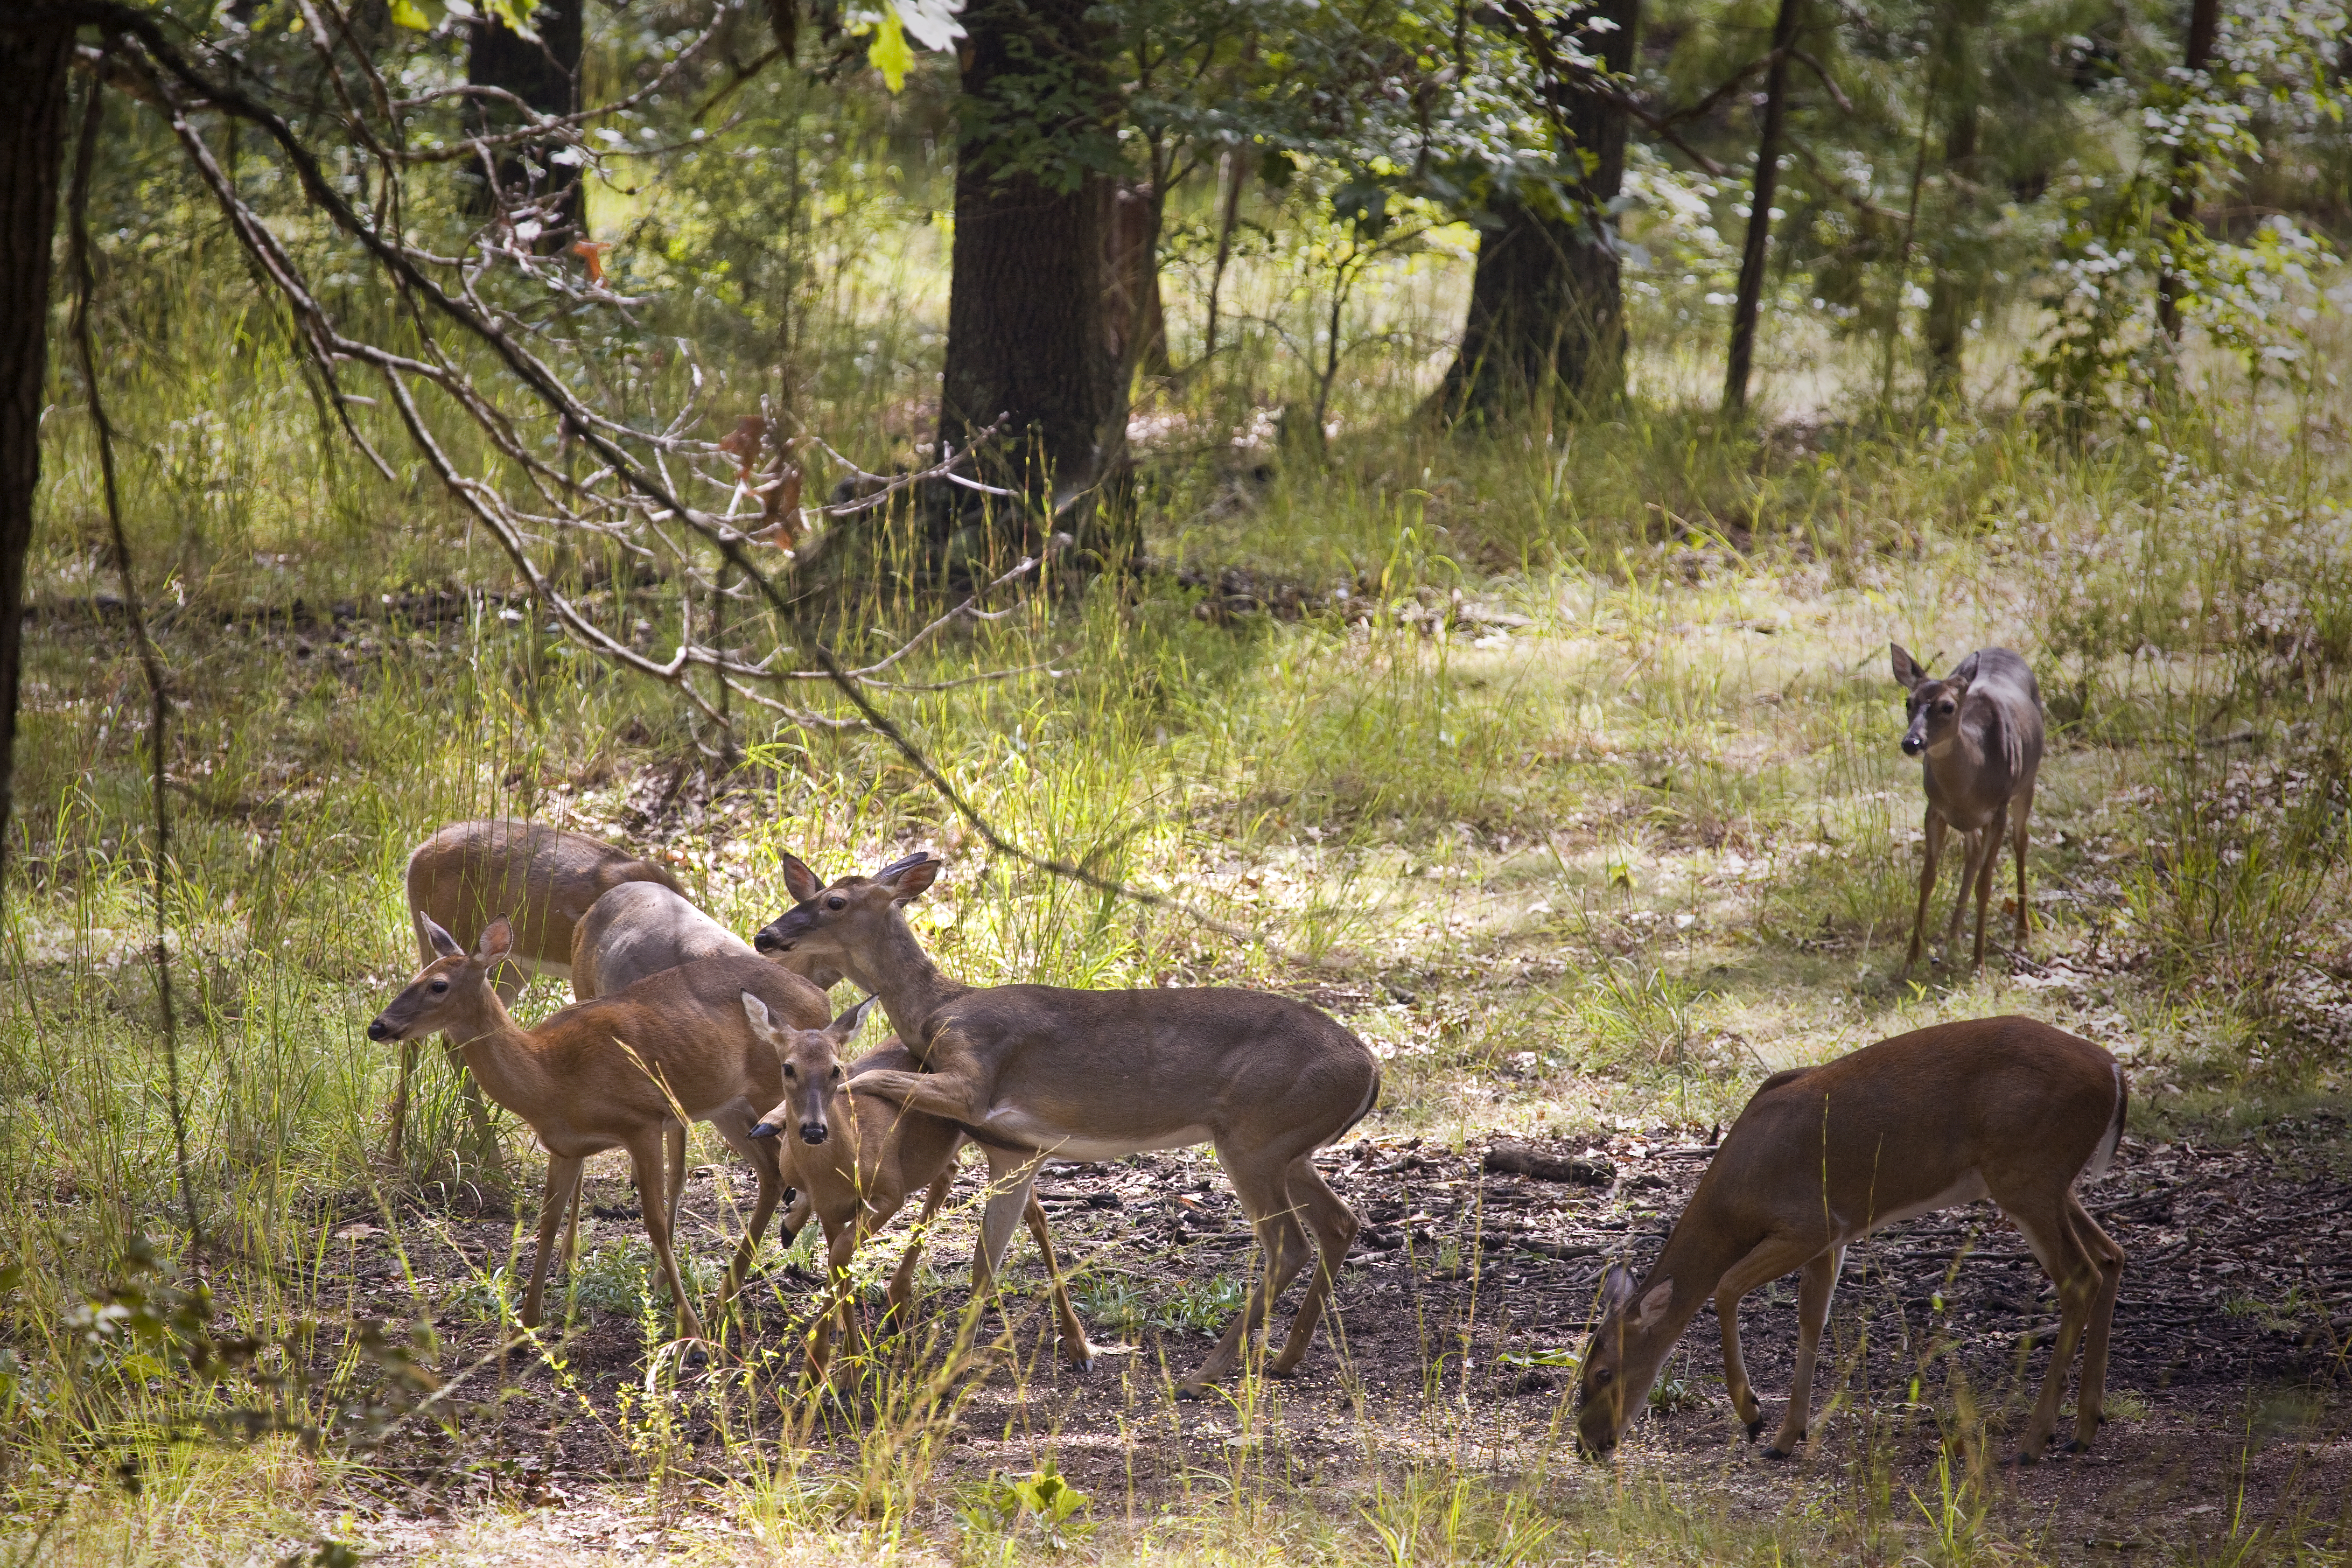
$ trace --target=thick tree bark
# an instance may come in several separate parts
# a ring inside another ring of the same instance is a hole
[[[2192,75],[2203,72],[2210,65],[2218,33],[2220,0],[2193,0],[2184,51],[2184,66]],[[2184,146],[2175,149],[2169,200],[2168,205],[2168,228],[2177,230],[2194,220],[2198,199],[2193,150]],[[2158,276],[2158,321],[2167,338],[2177,343],[2181,334],[2181,300],[2187,289],[2187,281],[2168,268]]]
[[[1607,400],[1622,387],[1625,342],[1614,217],[1607,210],[1622,188],[1628,126],[1625,110],[1601,96],[1568,89],[1561,106],[1564,138],[1561,182],[1570,193],[1567,212],[1542,210],[1516,198],[1496,202],[1483,225],[1462,346],[1439,394],[1440,405],[1451,418],[1507,417],[1560,395],[1574,407]],[[1613,73],[1632,69],[1641,0],[1599,0],[1571,14],[1562,27],[1572,30],[1598,18],[1615,25],[1579,40]]]
[[[1987,0],[1956,0],[1947,16],[1938,67],[1943,78],[1943,98],[1947,106],[1942,162],[1948,198],[1944,231],[1935,250],[1936,263],[1925,327],[1930,394],[1941,393],[1958,386],[1962,368],[1962,353],[1969,319],[1979,300],[1980,280],[1976,268],[1962,259],[1971,247],[1982,182],[1979,152],[1981,83],[1977,50],[1986,24]]]
[[[0,79],[9,89],[0,95],[0,274],[8,283],[0,292],[0,862],[4,862],[12,818],[15,746],[22,673],[25,587],[38,477],[53,240],[59,191],[73,29],[69,25],[16,29],[0,20]]]
[[[1725,411],[1736,413],[1745,408],[1751,367],[1755,333],[1767,268],[1772,203],[1777,190],[1777,166],[1784,120],[1789,57],[1795,44],[1801,0],[1780,0],[1773,28],[1748,218],[1735,301],[1724,397]]]
[[[968,31],[962,67],[963,138],[957,169],[948,332],[941,395],[940,440],[961,448],[992,425],[999,429],[981,461],[985,476],[1027,497],[1030,506],[993,500],[984,528],[968,514],[971,501],[942,511],[947,569],[958,574],[983,569],[988,556],[1039,542],[1037,503],[1108,485],[1123,467],[1126,396],[1108,313],[1107,198],[1101,175],[1074,169],[1063,178],[1041,178],[1034,164],[1100,127],[1110,100],[1103,43],[1085,0],[984,0],[961,14]],[[1022,98],[1037,93],[1044,77],[1080,106],[1068,121],[1043,126],[1023,119]],[[1092,499],[1077,501],[1054,522],[1101,552],[1110,547],[1092,534],[1098,508]]]
[[[570,115],[580,108],[580,72],[584,47],[584,0],[542,0],[530,19],[540,41],[526,39],[488,16],[475,24],[468,62],[469,85],[504,89],[541,115]],[[533,149],[529,157],[507,156],[498,161],[497,176],[504,205],[510,206],[528,196],[537,199],[548,229],[541,247],[553,247],[560,229],[579,229],[585,213],[578,165],[547,163],[545,149]],[[477,101],[476,122],[487,131],[513,130],[527,122],[511,104]],[[501,205],[481,183],[478,166],[469,173],[477,183],[469,205],[486,215]]]

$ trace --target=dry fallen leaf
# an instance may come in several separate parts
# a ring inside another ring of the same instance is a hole
[[[735,458],[739,465],[739,479],[747,484],[751,479],[754,467],[761,453],[767,428],[767,421],[760,416],[744,416],[739,417],[735,429],[717,443],[719,449]]]
[[[778,476],[754,491],[761,498],[764,527],[750,537],[787,549],[795,545],[800,534],[800,502],[803,490],[803,476],[797,467],[787,463]]]

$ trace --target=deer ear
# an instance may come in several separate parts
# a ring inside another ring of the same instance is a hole
[[[773,1032],[774,1026],[772,1015],[763,999],[746,990],[739,994],[746,1017],[756,1033]]]
[[[1643,1295],[1634,1314],[1637,1326],[1646,1331],[1661,1321],[1671,1305],[1674,1291],[1673,1281],[1669,1279],[1661,1281]]]
[[[796,857],[788,852],[782,854],[782,868],[784,881],[788,893],[795,904],[805,902],[814,898],[824,886],[814,871]]]
[[[835,1018],[825,1031],[837,1044],[845,1043],[855,1036],[862,1026],[867,1014],[876,1004],[877,996],[869,995]]]
[[[1927,671],[1901,644],[1893,642],[1889,644],[1894,679],[1899,684],[1909,689],[1928,678]]]
[[[876,881],[890,890],[894,903],[902,903],[919,896],[932,885],[944,864],[942,860],[926,856],[919,859],[911,859],[888,868],[876,877]]]
[[[1611,1266],[1605,1272],[1600,1286],[1597,1317],[1605,1318],[1623,1309],[1633,1298],[1637,1289],[1637,1282],[1632,1272],[1622,1264]]]
[[[497,963],[506,959],[513,948],[514,933],[508,917],[501,915],[493,920],[481,934],[474,957],[486,966]]]
[[[1964,686],[1972,683],[1979,674],[1979,654],[1973,652],[1957,667],[1948,679]]]
[[[420,912],[418,917],[425,938],[435,952],[441,958],[452,958],[463,956],[463,946],[444,928],[430,917]]]

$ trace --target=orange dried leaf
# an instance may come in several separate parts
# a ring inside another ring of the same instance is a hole
[[[604,279],[604,258],[614,247],[612,243],[583,239],[575,242],[571,247],[572,254],[583,258],[591,285],[602,285]]]
[[[745,483],[749,482],[761,452],[767,430],[767,421],[760,416],[739,416],[736,428],[717,443],[719,449],[735,458],[739,465],[739,479]]]

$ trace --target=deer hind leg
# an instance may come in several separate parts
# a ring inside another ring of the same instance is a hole
[[[1975,881],[1977,911],[1973,967],[1980,972],[1983,964],[1986,940],[1990,894],[2000,852],[2006,837],[2006,805],[1999,807],[1981,831],[1983,840],[1979,865]]]
[[[1024,1211],[1028,1227],[1040,1250],[1048,1277],[1051,1298],[1058,1321],[1061,1346],[1066,1357],[1078,1372],[1091,1372],[1096,1354],[1070,1299],[1055,1249],[1047,1216],[1033,1190]]]
[[[1307,1223],[1314,1233],[1320,1258],[1279,1352],[1269,1369],[1274,1375],[1286,1376],[1296,1368],[1311,1344],[1320,1316],[1344,1259],[1360,1227],[1353,1211],[1333,1193],[1307,1156],[1301,1156],[1287,1172],[1287,1190],[1304,1209]]]
[[[2053,1438],[2067,1374],[2076,1348],[2104,1291],[2105,1270],[2077,1234],[2067,1212],[2072,1196],[2063,1194],[2056,1201],[2040,1198],[2014,1208],[2004,1203],[2000,1205],[2017,1226],[2057,1289],[2061,1304],[2061,1324],[2045,1375],[2015,1457],[2020,1464],[2033,1464]]]
[[[641,1208],[652,1245],[673,1297],[682,1337],[698,1340],[706,1338],[703,1325],[677,1264],[667,1204],[662,1198],[665,1152],[662,1132],[657,1128],[640,1134],[629,1143],[630,1157],[642,1198]]]
[[[957,1173],[952,1162],[932,1183],[918,1216],[915,1231],[903,1253],[887,1289],[885,1321],[903,1326],[911,1322],[915,1286],[928,1228],[950,1195]]]
[[[1914,928],[1905,964],[1906,973],[1921,957],[1925,932],[1948,825],[1939,814],[1930,805],[1924,819],[1923,860]]]
[[[550,1153],[546,1187],[542,1196],[538,1238],[521,1313],[521,1323],[528,1328],[536,1327],[541,1321],[544,1288],[557,1232],[580,1187],[585,1160]]]
[[[1264,1273],[1252,1289],[1243,1310],[1234,1318],[1207,1359],[1176,1390],[1179,1398],[1192,1398],[1230,1372],[1239,1360],[1245,1334],[1266,1321],[1284,1290],[1306,1266],[1311,1248],[1291,1204],[1287,1184],[1287,1159],[1278,1165],[1263,1154],[1244,1159],[1222,1147],[1217,1152],[1265,1257]]]
[[[678,1223],[683,1198],[688,1129],[682,1123],[673,1122],[664,1128],[665,1163],[667,1172],[665,1188],[670,1223],[674,1232]]]
[[[2094,1220],[2070,1189],[2067,1201],[2067,1218],[2075,1239],[2092,1258],[2099,1269],[2098,1292],[2090,1311],[2078,1387],[2076,1422],[2070,1451],[2087,1450],[2104,1419],[2104,1388],[2113,1313],[2118,1294],[2126,1254]]]
[[[1806,1262],[1800,1281],[1800,1335],[1789,1402],[1780,1428],[1766,1455],[1771,1458],[1787,1458],[1808,1435],[1812,1384],[1820,1344],[1842,1267],[1844,1247],[1835,1245]]]
[[[768,1223],[783,1198],[784,1184],[781,1158],[772,1141],[748,1141],[757,1152],[751,1158],[757,1184],[753,1208],[722,1287],[721,1304],[730,1301],[749,1277]]]
[[[2032,800],[2032,787],[2030,782],[2014,800],[2015,818],[2012,834],[2017,888],[2016,940],[2021,949],[2029,934],[2030,913],[2027,900],[2026,879],[2026,862],[2030,836],[2030,816]]]
[[[1944,961],[1948,965],[1953,963],[1958,935],[1968,902],[1976,889],[1984,848],[1989,837],[1984,828],[1958,832],[1962,859],[1962,873],[1943,938]]]
[[[1029,1205],[1035,1175],[1043,1162],[1042,1154],[989,1149],[989,1190],[983,1207],[980,1244],[975,1252],[971,1269],[974,1294],[986,1293],[1002,1269],[1013,1235]]]

